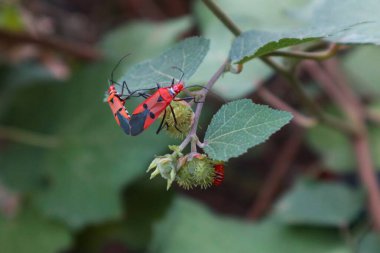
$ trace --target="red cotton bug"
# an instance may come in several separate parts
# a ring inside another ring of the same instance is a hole
[[[149,94],[142,93],[140,89],[130,93],[130,91],[125,83],[123,83],[122,93],[118,93],[114,84],[111,84],[108,90],[108,96],[107,101],[110,107],[115,119],[117,123],[123,130],[126,134],[131,135],[132,129],[139,127],[138,121],[135,120],[131,122],[132,118],[125,107],[125,103],[128,98],[133,97],[141,96],[147,98]],[[127,87],[129,94],[127,95],[122,95],[123,93],[124,87]],[[123,98],[122,96],[127,96]],[[136,91],[138,94],[136,95]]]
[[[184,89],[184,85],[182,81],[184,74],[182,70],[176,67],[172,67],[179,70],[182,74],[177,84],[173,78],[171,86],[161,88],[157,82],[157,88],[140,89],[132,92],[128,87],[125,81],[123,83],[121,93],[118,93],[115,87],[115,84],[119,84],[113,80],[113,74],[115,70],[119,65],[123,59],[130,55],[129,54],[121,58],[111,73],[110,85],[108,91],[108,98],[107,100],[117,123],[123,130],[126,134],[135,136],[141,133],[146,129],[164,112],[163,118],[157,131],[155,132],[158,134],[164,126],[168,127],[168,123],[164,124],[166,115],[166,109],[169,105],[175,123],[174,126],[177,130],[181,132],[177,127],[177,120],[175,116],[174,111],[170,103],[174,101],[193,99],[196,102],[194,97],[181,98],[176,100],[175,97]],[[136,97],[141,96],[146,99],[134,110],[132,115],[129,114],[125,107],[125,101],[132,96]],[[153,94],[148,94],[144,91],[149,91],[157,89]],[[128,94],[123,95],[124,87],[128,92]]]
[[[127,99],[133,96],[141,96],[147,99],[147,94],[140,92],[143,90],[138,90],[131,92],[125,82],[123,82],[122,87],[121,93],[118,93],[116,89],[115,84],[119,84],[113,80],[113,74],[115,70],[120,64],[123,60],[131,54],[128,54],[120,59],[113,69],[111,73],[111,79],[109,80],[110,84],[108,90],[108,94],[107,101],[110,107],[115,119],[117,123],[123,130],[126,134],[131,135],[131,126],[130,121],[131,117],[125,107],[125,103]],[[124,88],[126,88],[129,94],[127,95],[123,95]],[[122,96],[126,96],[123,99]],[[145,89],[148,90],[150,89]]]
[[[217,186],[221,185],[222,181],[223,183],[224,177],[224,165],[222,164],[215,164],[214,167],[215,175],[213,183],[213,185]]]
[[[177,84],[173,78],[171,86],[165,87],[161,87],[157,83],[157,91],[152,94],[135,109],[132,114],[130,122],[133,126],[131,130],[131,135],[137,135],[146,129],[164,112],[163,118],[157,131],[156,130],[157,135],[163,128],[166,114],[166,109],[169,105],[175,123],[174,126],[177,130],[181,132],[177,127],[177,120],[175,116],[174,111],[170,103],[174,101],[186,100],[191,99],[195,101],[194,97],[181,98],[176,100],[176,96],[184,89],[184,84],[182,80],[184,73],[181,69],[174,67],[179,70],[182,74]]]
[[[167,87],[158,88],[157,91],[150,96],[144,101],[134,110],[131,119],[131,123],[132,121],[134,126],[131,133],[133,135],[137,135],[147,128],[159,117],[162,112],[164,112],[163,119],[157,131],[158,134],[163,127],[163,123],[166,115],[166,107],[169,106],[173,115],[174,120],[176,124],[176,120],[175,115],[173,109],[170,104],[178,94],[182,91],[184,87],[182,82],[179,82]]]

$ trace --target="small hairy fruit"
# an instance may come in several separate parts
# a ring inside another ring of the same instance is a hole
[[[166,109],[166,114],[165,121],[168,125],[167,129],[167,133],[171,136],[175,138],[181,139],[188,134],[189,131],[193,122],[194,117],[194,113],[188,103],[184,101],[175,101],[171,103],[171,105],[173,109],[177,123],[176,125],[175,122],[173,115],[169,106]],[[175,124],[177,127],[180,131],[176,130]],[[162,114],[159,116],[161,117],[164,115]]]
[[[177,183],[182,187],[186,189],[190,189],[193,187],[198,186],[202,188],[208,188],[213,184],[215,175],[213,164],[211,160],[205,155],[198,154],[192,157],[190,161],[189,159],[185,164],[179,171],[176,178]]]

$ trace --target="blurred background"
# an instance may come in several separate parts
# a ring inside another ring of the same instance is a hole
[[[320,126],[306,130],[292,123],[283,128],[266,142],[238,158],[231,159],[226,165],[225,180],[221,186],[202,189],[183,190],[176,185],[166,192],[166,182],[160,178],[150,180],[145,171],[155,155],[162,155],[168,152],[167,146],[180,143],[164,133],[156,135],[153,127],[137,137],[126,136],[116,124],[107,105],[103,100],[112,69],[120,58],[129,52],[133,54],[114,72],[117,79],[133,64],[156,56],[176,42],[190,36],[201,35],[211,39],[210,52],[192,79],[193,83],[204,84],[227,57],[233,36],[200,1],[182,0],[80,0],[0,0],[0,253],[63,253],[206,252],[310,253],[380,252],[379,236],[371,232],[371,223],[366,211],[365,196],[355,171],[356,165],[349,142],[339,132]],[[361,46],[344,50],[326,66],[337,66],[368,107],[373,122],[370,128],[371,142],[376,167],[380,168],[380,142],[378,125],[380,121],[379,49],[371,46]],[[248,63],[241,75],[225,74],[208,98],[200,123],[200,133],[204,132],[213,115],[226,101],[246,97],[257,103],[267,103],[256,91],[256,87],[265,83],[267,88],[298,109],[300,105],[285,82],[260,62]],[[271,31],[302,26],[302,19],[295,19],[292,12],[312,1],[304,0],[288,0],[279,2],[274,0],[232,1],[223,0],[217,2],[243,28],[257,28]],[[330,100],[314,85],[320,69],[316,68],[312,74],[300,72],[300,77],[307,86],[307,91],[333,113],[335,109]],[[138,98],[131,102],[131,108],[142,101]]]

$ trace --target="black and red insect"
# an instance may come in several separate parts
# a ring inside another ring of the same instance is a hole
[[[164,113],[162,120],[156,133],[159,133],[164,126],[168,127],[165,121],[166,113],[166,109],[169,105],[175,123],[174,126],[178,131],[180,131],[177,127],[177,120],[173,109],[170,104],[172,101],[185,100],[193,100],[196,102],[194,97],[191,97],[176,99],[176,97],[180,92],[184,90],[184,84],[182,80],[184,73],[181,69],[174,67],[183,73],[177,83],[173,78],[171,85],[166,87],[162,87],[157,83],[156,88],[142,89],[132,91],[128,88],[127,83],[123,81],[121,93],[118,93],[114,84],[119,84],[113,80],[113,73],[114,71],[120,63],[127,55],[121,59],[115,67],[111,74],[110,85],[108,89],[108,97],[107,101],[118,125],[122,128],[125,133],[129,135],[135,136],[141,133],[157,120],[160,115]],[[145,100],[139,105],[138,105],[131,115],[128,112],[125,107],[125,103],[128,98],[137,96],[145,97]],[[153,90],[157,90],[154,93],[150,94],[148,92]],[[129,93],[123,95],[124,89]]]

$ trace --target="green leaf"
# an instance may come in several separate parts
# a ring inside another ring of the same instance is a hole
[[[308,182],[302,181],[295,185],[293,189],[292,189],[283,196],[276,205],[274,215],[287,224],[294,225],[307,225],[330,226],[335,226],[339,227],[344,226],[348,226],[364,207],[364,199],[361,193],[343,184],[335,182],[327,183]]]
[[[173,78],[178,80],[182,74],[178,69],[174,69],[173,67],[179,67],[184,73],[183,80],[188,80],[195,72],[203,60],[209,49],[209,40],[201,37],[192,37],[180,42],[157,57],[132,66],[120,80],[122,81],[126,81],[131,89],[144,88],[152,88],[158,83],[165,82],[169,84]]]
[[[285,0],[281,1],[273,0],[268,0],[264,1],[260,0],[249,0],[251,1],[241,0],[232,1],[226,0],[219,0],[217,4],[237,25],[241,29],[244,31],[256,28],[267,30],[292,29],[300,26],[302,21],[292,18],[289,14],[290,11],[309,2],[309,0]],[[197,0],[194,10],[202,31],[214,28],[217,23],[224,27],[224,32],[229,33],[228,29],[213,15],[209,15],[210,12],[207,7],[203,5],[201,0]]]
[[[39,64],[30,62],[25,62],[27,63],[22,63],[17,65],[10,69],[5,78],[4,83],[5,83],[14,88],[16,87],[18,88],[22,86],[31,85],[35,85],[41,83],[46,83],[50,81],[50,83],[54,83],[54,77],[50,71],[46,67]]]
[[[14,191],[21,192],[26,192],[26,193],[34,191],[40,188],[44,181],[43,159],[46,153],[44,149],[30,148],[26,148],[25,146],[18,144],[19,145],[13,144],[14,145],[9,145],[7,149],[3,150],[0,159],[0,176],[1,182],[9,188]],[[25,161],[28,161],[28,165],[25,167]]]
[[[126,62],[140,61],[145,59],[166,49],[169,45],[173,44],[180,35],[182,33],[189,29],[192,23],[190,17],[185,17],[176,19],[165,22],[153,22],[143,21],[129,22],[125,25],[111,31],[100,44],[105,54],[110,58],[116,62],[124,55],[131,52],[131,55]],[[122,73],[124,68],[121,65],[117,72]]]
[[[251,1],[241,0],[232,1],[226,0],[218,0],[217,4],[237,25],[243,31],[249,30],[254,28],[269,31],[274,31],[294,29],[300,27],[302,22],[298,19],[295,19],[288,15],[291,10],[309,1],[307,0],[285,0],[281,1],[273,0],[249,0]],[[231,49],[231,43],[234,37],[228,29],[208,9],[201,0],[194,4],[194,13],[201,29],[202,35],[210,39],[210,51],[206,57],[200,68],[191,80],[196,83],[202,83],[207,82],[210,77],[210,70],[216,70],[228,56],[227,52]],[[266,80],[272,74],[272,70],[259,60],[253,60],[245,64],[243,71],[237,75],[230,73],[225,73],[216,83],[213,88],[213,91],[223,98],[228,100],[240,98],[254,91],[259,83]]]
[[[44,163],[49,183],[47,188],[36,196],[35,203],[45,214],[62,220],[74,228],[79,228],[89,223],[97,223],[120,217],[122,211],[119,198],[120,189],[145,173],[146,168],[155,155],[165,148],[171,142],[164,136],[159,136],[155,134],[153,129],[149,129],[137,137],[126,136],[116,123],[111,113],[107,103],[103,103],[101,99],[105,89],[104,85],[93,85],[108,74],[114,62],[91,65],[77,72],[69,83],[66,92],[60,95],[66,99],[59,102],[63,109],[60,113],[57,122],[57,133],[61,140],[61,145],[47,152]],[[128,101],[127,108],[133,108],[140,100]]]
[[[6,126],[10,129],[14,128],[19,129],[40,135],[45,135],[58,138],[55,134],[56,120],[61,107],[57,100],[59,100],[63,92],[62,86],[57,82],[50,82],[42,84],[30,86],[25,86],[19,89],[14,90],[12,96],[8,93],[9,99],[7,109],[2,116],[0,120],[2,126]],[[24,192],[28,194],[42,187],[46,182],[45,167],[44,160],[48,149],[44,146],[38,146],[37,142],[35,146],[27,145],[24,143],[12,143],[11,139],[10,142],[2,151],[0,158],[0,177],[2,182],[8,187],[15,191]],[[41,97],[42,93],[44,97]]]
[[[192,83],[206,83],[211,77],[210,73],[215,72],[228,57],[228,52],[234,37],[227,29],[204,4],[202,1],[197,1],[194,7],[194,14],[198,21],[203,36],[210,39],[210,50],[201,65],[199,69],[191,79]],[[225,73],[216,83],[213,87],[213,92],[225,99],[229,100],[243,97],[255,90],[257,84],[267,79],[273,71],[259,60],[248,63],[240,74]],[[281,15],[286,5],[289,7],[291,0],[283,1],[279,4],[274,5],[273,0],[267,1],[256,0],[248,1],[242,0],[232,1],[220,0],[217,4],[236,22],[238,26],[244,28],[252,28],[252,23],[256,26],[266,25],[267,23],[258,21],[258,17],[265,16],[267,12],[271,12],[270,16],[276,16],[282,19],[286,15]],[[281,19],[281,24],[288,23]],[[276,23],[277,21],[270,19]]]
[[[9,253],[49,253],[60,252],[69,246],[71,240],[69,232],[66,228],[61,225],[51,222],[43,218],[39,215],[33,212],[27,212],[21,214],[14,218],[10,218],[0,217],[0,252]]]
[[[360,241],[358,249],[358,253],[378,253],[380,250],[380,237],[378,233],[374,232],[369,232],[371,233],[366,234],[364,238]]]
[[[253,103],[247,99],[242,99],[223,105],[219,111],[214,116],[206,132],[205,139],[206,145],[204,149],[211,159],[226,161],[232,157],[236,157],[244,153],[250,148],[263,142],[271,135],[289,122],[292,117],[290,113],[272,109],[264,105],[258,105]]]
[[[126,214],[122,219],[105,223],[87,228],[81,235],[82,239],[84,236],[87,240],[81,240],[81,244],[77,250],[79,252],[98,252],[107,243],[111,240],[124,243],[131,251],[138,252],[142,252],[146,247],[152,236],[152,229],[153,223],[157,222],[166,212],[171,203],[173,191],[166,192],[166,182],[159,180],[149,180],[149,178],[145,178],[130,186],[124,194],[127,196],[125,200],[127,207],[125,212]],[[154,208],[151,207],[154,202]]]
[[[16,189],[23,194],[31,194],[33,204],[46,215],[56,218],[74,228],[79,228],[89,224],[100,223],[119,217],[123,211],[120,201],[120,190],[144,174],[155,154],[159,154],[171,142],[165,135],[155,135],[153,126],[137,137],[126,136],[116,123],[107,104],[102,102],[102,98],[108,86],[106,81],[117,61],[127,50],[136,46],[129,40],[117,45],[108,44],[110,40],[108,36],[102,44],[105,47],[110,47],[107,52],[113,51],[114,55],[109,55],[110,60],[77,68],[69,82],[46,83],[42,85],[22,87],[16,93],[8,111],[1,119],[3,125],[12,126],[39,133],[52,135],[59,139],[60,146],[50,149],[19,144],[5,146],[0,157],[0,172],[1,180],[12,189]],[[169,37],[154,42],[154,48],[166,48],[178,34],[174,31]],[[127,34],[138,41],[146,40],[146,35],[132,29]],[[133,54],[141,57],[147,57],[148,49],[137,47]],[[127,109],[132,110],[142,99],[132,99],[127,102]],[[111,33],[112,40],[117,41],[118,33]]]
[[[187,199],[182,198],[178,198],[174,203],[167,215],[154,229],[154,236],[150,248],[150,252],[159,253],[188,253],[192,252],[203,253],[236,252],[283,253],[331,253],[336,252],[345,253],[349,252],[336,231],[326,229],[294,228],[286,227],[272,220],[267,220],[257,224],[249,222],[216,215],[212,213],[199,204]]]
[[[361,1],[353,0],[346,0],[343,5],[341,0],[313,0],[309,6],[299,11],[301,17],[311,25],[323,28],[331,26],[338,26],[350,23],[352,24],[366,22],[368,23],[345,30],[328,39],[330,40],[342,43],[371,43],[380,45],[380,30],[378,29],[380,21],[380,17],[378,13],[380,9],[380,1],[376,0],[365,0]]]
[[[349,77],[350,83],[357,92],[366,96],[376,97],[380,96],[380,89],[378,65],[380,61],[380,48],[375,46],[362,46],[356,48],[343,58],[343,66],[346,73]]]
[[[248,31],[243,33],[235,39],[230,51],[230,58],[232,62],[239,63],[244,63],[253,58],[263,56],[276,50],[323,38],[342,30],[343,26],[339,29],[329,26],[329,28],[309,28],[286,32],[270,32],[254,30]]]

